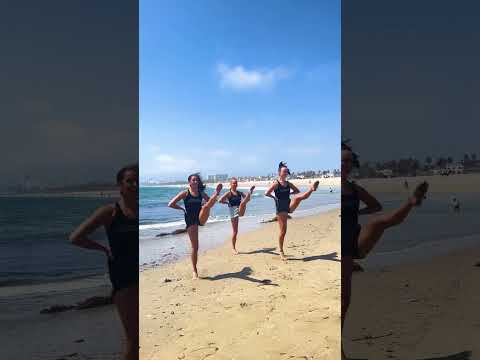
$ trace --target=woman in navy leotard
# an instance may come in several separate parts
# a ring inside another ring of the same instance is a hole
[[[100,208],[70,235],[70,239],[74,245],[103,252],[107,256],[110,279],[113,287],[112,297],[117,309],[126,334],[127,346],[124,358],[129,360],[138,359],[139,333],[138,312],[139,278],[138,251],[139,244],[138,197],[138,165],[123,167],[117,174],[117,181],[120,191],[120,200],[116,203],[107,205]],[[105,227],[108,239],[109,247],[90,239],[89,235],[101,227]]]
[[[228,205],[232,227],[233,232],[232,237],[232,251],[234,254],[238,254],[236,247],[237,233],[238,235],[239,217],[244,216],[246,209],[246,205],[250,200],[255,186],[252,186],[247,194],[237,190],[238,181],[235,177],[230,180],[230,190],[223,195],[218,202]]]
[[[180,210],[184,212],[185,221],[192,248],[191,258],[193,269],[193,276],[196,280],[198,277],[197,267],[199,242],[198,237],[198,226],[202,226],[207,222],[210,212],[210,210],[215,204],[222,188],[222,184],[218,184],[212,197],[210,197],[204,192],[205,186],[203,183],[199,174],[193,174],[188,177],[189,188],[183,191],[178,194],[169,202],[168,206],[174,209]],[[184,209],[176,203],[183,200],[184,204]]]
[[[284,162],[280,162],[278,168],[278,178],[269,188],[265,193],[265,196],[273,198],[275,201],[276,206],[277,220],[280,228],[279,241],[279,250],[282,260],[287,260],[287,259],[284,253],[284,241],[287,229],[288,214],[293,213],[302,201],[308,199],[312,193],[317,190],[320,181],[316,181],[309,190],[301,194],[298,188],[287,180],[287,176],[291,174],[287,166]],[[299,194],[292,199],[289,196]],[[273,192],[275,196],[272,195]]]
[[[364,258],[372,249],[380,239],[386,229],[402,223],[406,218],[414,206],[420,206],[428,189],[428,183],[424,182],[417,186],[412,196],[398,209],[390,213],[377,216],[361,227],[358,220],[359,215],[375,213],[382,210],[381,204],[362,187],[349,180],[349,176],[354,166],[358,166],[358,158],[349,145],[342,142],[341,155],[341,199],[342,203],[341,214],[341,251],[342,255],[341,262],[342,271],[341,278],[341,321],[342,329],[351,298],[351,283],[354,259]],[[360,202],[364,203],[366,207],[360,209]],[[342,347],[342,359],[346,358]]]

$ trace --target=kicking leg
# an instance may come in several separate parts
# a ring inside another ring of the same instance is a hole
[[[206,223],[209,217],[210,211],[210,210],[215,204],[220,193],[222,189],[222,184],[218,184],[214,193],[210,199],[203,205],[201,210],[199,214],[199,220],[202,225]]]
[[[244,216],[246,209],[247,203],[251,200],[251,196],[255,187],[256,186],[252,186],[246,196],[242,201],[240,204],[239,209],[239,215],[240,217]]]
[[[320,181],[316,181],[309,190],[303,193],[298,195],[293,198],[290,204],[290,213],[293,213],[298,206],[299,206],[300,202],[309,198],[312,193],[313,192],[317,190]]]
[[[428,189],[428,184],[424,182],[417,187],[412,197],[407,202],[394,212],[376,217],[364,226],[362,228],[359,235],[358,242],[359,257],[364,258],[369,253],[379,240],[383,234],[384,231],[389,228],[400,224],[404,221],[412,209],[413,207],[421,205],[422,200],[423,200]]]

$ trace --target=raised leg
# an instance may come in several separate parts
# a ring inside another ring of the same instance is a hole
[[[114,296],[114,301],[126,335],[126,350],[123,358],[126,360],[138,360],[139,358],[138,354],[139,350],[139,317],[138,313],[139,305],[138,298],[139,291],[138,284],[117,291]]]
[[[293,213],[303,200],[304,200],[308,199],[313,192],[317,190],[320,181],[316,181],[309,190],[305,192],[295,196],[292,200],[290,204],[290,213]]]
[[[413,207],[419,206],[422,202],[428,189],[428,183],[421,183],[416,189],[412,197],[398,209],[390,213],[381,215],[374,218],[364,226],[362,228],[360,232],[358,241],[359,257],[364,258],[369,253],[379,240],[383,234],[384,231],[389,228],[401,224],[406,219]]]
[[[215,204],[222,188],[222,184],[218,184],[215,191],[207,202],[203,205],[199,214],[199,218],[200,224],[204,225],[207,221],[209,217],[210,211],[210,210]]]
[[[193,270],[193,276],[194,278],[198,278],[197,264],[198,260],[198,251],[199,247],[198,234],[198,225],[190,225],[187,230],[191,243],[191,258]]]
[[[251,196],[255,187],[256,186],[252,186],[246,196],[242,201],[240,204],[239,209],[239,215],[240,217],[244,216],[246,209],[247,203],[251,200]]]

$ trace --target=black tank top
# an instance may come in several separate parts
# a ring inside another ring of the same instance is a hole
[[[290,185],[288,181],[286,186],[282,186],[280,182],[277,179],[278,184],[277,188],[274,191],[276,197],[280,200],[285,200],[290,198]]]
[[[191,191],[187,190],[187,195],[184,201],[185,211],[186,209],[187,214],[199,214],[202,206],[202,202],[203,200],[201,192],[200,191],[198,196],[194,196],[189,192]]]
[[[125,216],[121,208],[117,202],[115,205],[115,214],[110,225],[106,230],[107,235],[114,262],[123,264],[127,263],[132,265],[135,264],[138,266],[139,242],[139,223],[138,219],[133,219]]]
[[[341,201],[341,227],[342,235],[348,235],[352,234],[359,227],[358,217],[360,202],[356,185],[353,183],[351,183],[352,193],[346,195],[342,190]]]
[[[231,190],[230,193],[231,194],[228,200],[229,201],[229,205],[233,207],[234,206],[239,206],[241,202],[242,198],[242,193],[239,191],[237,191],[237,195],[235,195]]]

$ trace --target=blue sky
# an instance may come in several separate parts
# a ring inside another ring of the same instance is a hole
[[[278,162],[285,159],[293,171],[311,169],[330,169],[339,167],[340,119],[340,1],[225,1],[141,0],[140,5],[140,155],[141,177],[146,178],[153,177],[160,180],[182,179],[189,173],[201,171],[203,175],[214,173],[227,173],[231,175],[251,175],[275,172]]]

